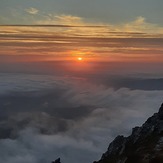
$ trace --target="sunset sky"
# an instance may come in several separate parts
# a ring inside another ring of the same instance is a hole
[[[110,142],[118,135],[130,135],[132,127],[140,125],[150,116],[157,111],[163,100],[163,0],[0,0],[0,163],[48,163],[60,157],[62,163],[91,163],[96,160],[98,160],[107,148]]]
[[[163,23],[162,18],[163,12],[161,8],[163,4],[161,0],[152,1],[146,0],[141,1],[127,0],[120,1],[118,0],[104,0],[98,1],[84,0],[80,1],[72,0],[49,0],[45,1],[41,0],[1,0],[0,11],[0,47],[1,51],[0,55],[1,61],[27,61],[54,60],[63,59],[70,60],[79,57],[109,61],[129,61],[158,62],[162,62],[163,58],[162,54],[163,50],[162,44],[163,40]]]

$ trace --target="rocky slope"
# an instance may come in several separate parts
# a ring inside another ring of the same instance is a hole
[[[145,122],[141,127],[137,127],[133,128],[132,134],[128,137],[121,136],[117,136],[114,140],[109,146],[107,151],[104,153],[99,161],[95,161],[94,163],[163,163],[163,103],[160,108],[158,113],[156,113]]]

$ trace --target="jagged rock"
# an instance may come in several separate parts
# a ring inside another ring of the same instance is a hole
[[[51,162],[53,163],[61,163],[60,160],[60,158],[59,158],[54,161]]]
[[[137,127],[133,128],[132,133],[129,137],[117,136],[114,140],[109,146],[107,152],[104,153],[99,161],[95,161],[94,163],[163,163],[163,103],[160,108],[158,113],[156,113],[145,122],[141,127]]]
[[[163,119],[163,104],[162,104],[159,110],[159,117],[162,121]]]

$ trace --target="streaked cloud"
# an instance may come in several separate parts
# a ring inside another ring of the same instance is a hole
[[[82,18],[80,17],[69,15],[58,15],[60,16],[56,16],[54,17],[58,19],[56,20],[62,24],[74,25],[75,24],[79,25],[82,21]]]
[[[152,62],[162,61],[163,59],[162,53],[163,53],[162,41],[163,37],[163,28],[151,23],[148,23],[144,17],[139,17],[134,20],[133,21],[118,25],[97,23],[89,23],[83,18],[77,16],[67,15],[54,15],[50,14],[46,18],[39,21],[36,21],[34,25],[4,26],[0,26],[0,36],[1,60],[12,58],[6,56],[16,55],[25,60],[25,55],[26,56],[31,56],[30,60],[38,58],[38,60],[48,60],[56,60],[59,58],[71,58],[82,54],[83,57],[90,57],[105,58],[109,58],[110,61],[124,60],[129,61],[148,61]],[[9,60],[15,60],[14,58]],[[24,57],[20,57],[23,55]]]
[[[38,9],[31,7],[27,9],[24,10],[28,13],[34,15],[35,15],[40,11]]]
[[[96,28],[95,30],[85,28],[87,35],[89,29],[89,33],[93,35],[93,34],[97,34],[96,31],[97,31],[100,33],[101,30],[101,36],[105,37],[105,33],[106,34],[111,34],[111,32],[121,32],[119,36],[123,33],[122,37],[125,36],[130,32],[131,34],[131,32],[136,34],[137,33],[142,34],[140,33],[149,34],[162,34],[163,27],[161,27],[156,24],[151,23],[146,21],[145,17],[140,16],[135,19],[135,20],[128,22],[115,25],[116,24],[103,23],[101,22],[91,23],[83,18],[81,17],[69,15],[55,15],[49,14],[45,19],[34,22],[37,24],[45,24],[54,25],[58,24],[74,26],[89,26],[100,27],[100,29]],[[76,33],[75,29],[72,29],[72,33]],[[81,33],[80,28],[78,28],[79,33]],[[83,30],[82,33],[84,33],[85,32]],[[126,35],[125,34],[126,31]],[[106,36],[107,37],[108,35]]]

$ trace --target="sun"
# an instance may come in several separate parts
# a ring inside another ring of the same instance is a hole
[[[78,61],[82,61],[84,59],[80,57],[77,58]]]

